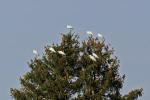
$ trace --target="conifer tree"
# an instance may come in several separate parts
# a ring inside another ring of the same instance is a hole
[[[87,39],[80,43],[79,36],[71,30],[67,33],[62,35],[60,44],[54,44],[45,46],[45,51],[41,58],[38,54],[35,58],[33,58],[28,64],[31,70],[24,75],[24,76],[20,78],[21,85],[20,89],[11,89],[11,96],[16,100],[136,100],[140,96],[142,96],[142,88],[133,90],[126,95],[122,95],[120,92],[123,86],[124,78],[125,80],[125,75],[121,76],[119,73],[119,62],[118,58],[114,55],[114,51],[112,47],[106,44],[104,38],[100,37],[95,38],[91,33]]]

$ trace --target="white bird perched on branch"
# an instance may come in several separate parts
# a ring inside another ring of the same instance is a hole
[[[95,57],[91,55],[89,55],[90,59],[94,61],[96,61]]]
[[[34,49],[33,51],[33,55],[34,53],[37,57],[38,55],[38,54],[37,50]]]
[[[98,54],[93,53],[91,54],[96,58],[100,58],[96,55]]]
[[[94,34],[90,31],[87,31],[86,33],[91,36]]]
[[[56,51],[55,52],[54,48],[50,47],[49,49],[50,51],[55,53]]]
[[[82,56],[83,56],[84,53],[83,52],[79,52],[79,55]]]
[[[37,50],[33,49],[33,53],[38,60],[40,58]]]
[[[58,53],[62,55],[67,55],[62,51],[58,51]]]
[[[72,29],[74,28],[70,25],[67,25],[67,29]]]
[[[103,38],[103,35],[100,33],[98,33],[98,37],[101,38]]]
[[[104,38],[102,34],[100,33],[98,33],[98,37],[101,43],[103,41],[104,39]]]
[[[74,77],[68,81],[72,82],[70,83],[73,83],[77,81],[78,79],[78,77]]]

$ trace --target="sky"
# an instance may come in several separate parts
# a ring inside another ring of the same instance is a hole
[[[33,49],[37,49],[42,55],[45,45],[54,43],[58,43],[60,39],[60,33],[67,31],[66,26],[68,24],[74,26],[75,30],[81,37],[80,39],[86,39],[86,31],[89,30],[93,32],[95,37],[98,32],[102,32],[108,43],[110,43],[115,50],[115,54],[120,61],[120,73],[126,75],[126,77],[122,91],[122,93],[126,93],[131,90],[137,88],[144,88],[143,96],[138,99],[141,100],[148,100],[150,97],[149,92],[150,94],[150,80],[149,76],[150,76],[149,70],[150,70],[149,64],[150,60],[150,43],[150,12],[149,14],[150,5],[149,7],[150,1],[148,0],[0,0],[0,100],[12,100],[12,97],[10,95],[10,88],[20,88],[19,78],[25,74],[29,69],[27,64],[34,56],[32,52]]]

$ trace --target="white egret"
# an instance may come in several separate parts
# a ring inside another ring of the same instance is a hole
[[[91,36],[92,35],[94,34],[90,31],[87,31],[86,33]]]
[[[67,55],[62,51],[58,51],[58,53],[62,55]]]
[[[38,55],[37,49],[36,51],[34,48],[33,53],[33,54]]]
[[[98,54],[93,53],[91,54],[96,58],[100,58],[96,55]]]
[[[98,37],[101,38],[103,38],[103,35],[100,33],[98,33]]]
[[[73,83],[77,81],[78,77],[72,77],[74,78],[70,79],[70,82]]]
[[[95,57],[91,55],[89,55],[90,59],[94,61],[96,61]]]
[[[79,52],[79,56],[78,60],[82,60],[81,59],[84,53],[83,52]]]
[[[50,51],[55,53],[56,51],[55,52],[54,48],[50,47],[49,49]]]
[[[72,29],[74,28],[70,25],[67,25],[67,29]]]
[[[98,33],[98,37],[101,43],[103,41],[104,39],[104,38],[102,34],[100,33]]]
[[[82,56],[83,56],[84,53],[83,52],[79,52],[79,55]]]

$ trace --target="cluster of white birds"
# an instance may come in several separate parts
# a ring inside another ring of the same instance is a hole
[[[34,53],[37,57],[39,55],[37,50],[34,49],[33,51],[33,55]],[[53,49],[55,48],[50,47],[49,49],[51,52],[55,53],[57,52]],[[58,53],[62,55],[67,55],[62,51],[57,51]]]
[[[97,35],[100,42],[102,42],[104,39],[103,35],[100,33],[97,34]],[[87,36],[92,36],[94,34],[90,31],[85,32],[89,35]]]
[[[102,34],[100,33],[98,33],[98,38],[101,40],[105,39],[104,38]],[[94,33],[90,31],[86,31],[86,33],[90,36],[94,35],[92,34]],[[67,29],[68,29],[72,30],[73,28],[73,26],[69,25],[67,25]]]
[[[92,53],[93,54],[89,55],[90,59],[94,61],[96,61],[96,58],[100,58],[96,55],[98,54]],[[98,33],[98,37],[100,42],[102,42],[104,38],[102,34],[100,33]],[[90,31],[85,32],[90,36],[92,36],[94,34]]]
[[[90,31],[86,31],[86,33],[90,36],[94,35],[92,34],[94,33]],[[73,26],[69,25],[67,25],[67,29],[73,29]],[[99,38],[103,38],[103,35],[100,33],[98,33],[98,36]]]
[[[54,53],[55,53],[57,52],[53,49],[55,48],[50,47],[49,50]],[[67,55],[62,51],[57,51],[58,53],[62,55]]]
[[[96,55],[98,54],[92,53],[92,55],[89,55],[89,56],[91,60],[96,61],[96,58],[100,58]],[[39,56],[38,51],[34,49],[33,52],[33,54],[36,54],[34,55]],[[67,55],[62,51],[57,51],[58,53],[64,56]],[[55,48],[50,47],[49,50],[54,53],[55,53],[57,52],[53,49]]]
[[[96,61],[96,58],[100,58],[94,53],[93,53],[89,55],[90,59],[94,61]],[[98,33],[98,37],[100,41],[103,41],[104,38],[102,34],[100,33]],[[39,56],[38,51],[34,49],[33,51],[33,55],[34,54],[37,56]],[[56,53],[55,49],[51,47],[50,46],[49,50],[54,53]],[[90,31],[85,32],[89,35],[87,36],[92,36],[94,34]],[[67,55],[62,51],[58,51],[56,52],[64,56],[65,55]],[[73,26],[69,25],[67,25],[67,29],[68,29],[72,30],[73,28]]]

